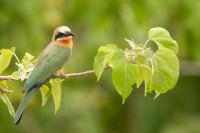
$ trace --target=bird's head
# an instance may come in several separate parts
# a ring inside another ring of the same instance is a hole
[[[69,28],[66,26],[61,26],[57,28],[56,28],[53,34],[52,41],[53,42],[57,45],[64,47],[67,47],[72,48],[73,46],[73,38],[75,35],[71,32],[70,28]]]

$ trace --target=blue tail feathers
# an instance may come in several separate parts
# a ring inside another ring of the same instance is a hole
[[[14,118],[14,122],[13,122],[15,125],[19,123],[23,114],[24,111],[30,100],[33,95],[37,92],[38,88],[34,88],[32,89],[26,93],[25,97],[24,98],[20,104],[18,108]]]

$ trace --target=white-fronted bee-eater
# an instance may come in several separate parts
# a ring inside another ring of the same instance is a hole
[[[53,34],[53,35],[52,39],[50,43],[43,51],[38,58],[35,67],[26,81],[24,85],[23,90],[25,93],[25,95],[23,99],[16,112],[16,114],[14,118],[14,124],[18,124],[28,103],[31,98],[37,91],[49,78],[51,76],[58,70],[61,69],[70,56],[72,52],[73,43],[73,39],[74,35],[68,27],[64,26],[59,26],[61,27],[56,28]]]

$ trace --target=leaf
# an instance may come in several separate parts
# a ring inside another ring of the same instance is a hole
[[[7,81],[5,80],[1,81],[0,82],[0,91],[3,93],[7,93],[14,92],[12,90],[8,90]]]
[[[128,43],[131,48],[131,49],[135,49],[136,48],[136,44],[133,39],[131,40],[125,38],[125,41],[128,42]]]
[[[57,78],[55,79],[50,80],[51,88],[51,93],[53,97],[55,108],[55,114],[57,112],[60,107],[61,103],[61,96],[62,92],[61,88],[61,84],[63,80]]]
[[[11,116],[14,117],[15,116],[15,112],[13,107],[9,99],[5,93],[1,93],[0,91],[0,98],[6,105],[8,109]]]
[[[157,97],[160,93],[164,93],[174,87],[178,79],[179,73],[179,64],[178,59],[175,53],[178,53],[178,45],[176,41],[172,39],[170,35],[167,30],[162,28],[158,27],[150,29],[148,36],[148,39],[145,44],[146,45],[136,44],[132,41],[126,39],[130,45],[131,49],[127,49],[123,51],[116,46],[112,44],[107,45],[99,48],[96,56],[94,62],[94,70],[96,74],[98,81],[107,64],[112,68],[112,79],[116,90],[122,96],[123,104],[126,99],[130,94],[133,88],[132,87],[135,83],[138,88],[144,81],[145,87],[145,95],[150,92],[155,91]],[[158,50],[152,50],[152,47],[146,47],[149,41],[155,42],[158,47]]]
[[[137,79],[137,73],[138,69],[137,65],[132,64],[128,62],[124,53],[122,52],[124,51],[119,51],[115,53],[113,57],[109,62],[112,68],[112,77],[114,85],[117,91],[122,97],[123,102],[121,103],[125,103],[126,98],[129,96],[133,88],[132,89],[132,85],[136,83]]]
[[[158,95],[161,93],[166,93],[166,92],[174,87],[178,79],[179,73],[179,62],[177,56],[169,49],[162,47],[155,52],[155,53],[151,61],[152,68],[151,77],[151,78],[146,89],[147,92],[152,92],[153,90],[157,93],[155,94]]]
[[[95,55],[94,64],[94,70],[97,77],[97,81],[99,80],[103,71],[111,58],[116,51],[118,51],[118,50],[117,46],[112,44],[108,44],[108,45],[100,47],[98,50],[98,52],[96,56]]]
[[[49,89],[46,85],[42,85],[44,86],[40,87],[40,91],[42,96],[42,105],[43,107],[46,103],[49,97]]]
[[[32,54],[26,53],[25,53],[24,57],[22,59],[22,64],[23,64],[27,67],[31,65],[32,65],[33,59],[34,61],[34,56],[30,55]]]
[[[146,96],[148,92],[148,89],[149,83],[151,79],[151,72],[152,70],[148,68],[143,67],[142,72],[143,70],[144,76],[143,74],[144,78],[145,90],[144,96],[145,95]]]
[[[99,51],[95,57],[94,62],[94,67],[93,65],[95,73],[97,77],[97,82],[99,80],[103,71],[104,70],[107,63],[106,59],[105,61],[106,53],[100,52]]]
[[[18,80],[20,79],[20,72],[18,71],[16,71],[11,74],[11,75],[13,79]]]
[[[111,53],[112,53],[118,50],[118,47],[116,45],[112,44],[108,44],[104,46],[101,46],[98,50],[98,52]]]
[[[166,48],[171,49],[173,52],[178,53],[178,45],[176,41],[172,39],[168,31],[163,28],[159,27],[154,28],[150,29],[148,35],[148,39],[155,42],[159,47],[159,49],[161,45],[162,46]]]
[[[13,77],[17,79],[18,78],[22,79],[20,80],[22,81],[26,79],[29,75],[32,70],[33,70],[34,66],[34,60],[35,62],[34,57],[35,56],[30,55],[32,54],[26,53],[25,53],[24,57],[22,59],[22,63],[17,64],[18,68],[18,71],[14,72],[12,75]]]
[[[4,49],[0,50],[0,73],[1,73],[9,66],[13,53],[13,51],[9,49]]]
[[[138,67],[137,79],[136,84],[137,88],[139,88],[142,83],[143,82],[145,73],[144,72],[144,68],[143,67],[138,65],[137,67]]]
[[[138,64],[138,69],[137,78],[137,82],[136,83],[138,89],[144,80],[145,88],[147,88],[147,86],[151,77],[151,69],[150,65],[146,62],[142,64]],[[146,91],[145,94],[146,96]]]

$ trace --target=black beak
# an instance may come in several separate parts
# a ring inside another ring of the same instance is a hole
[[[72,36],[75,37],[75,34],[71,32],[69,32],[69,31],[65,33],[67,37],[68,36]]]

